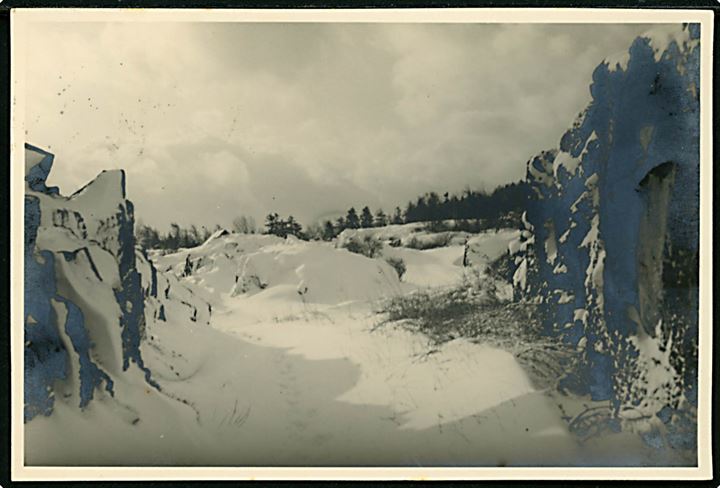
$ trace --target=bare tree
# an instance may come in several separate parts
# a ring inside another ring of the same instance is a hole
[[[255,234],[258,229],[255,221],[253,217],[249,216],[242,215],[234,219],[232,223],[234,231],[237,233],[246,234]]]

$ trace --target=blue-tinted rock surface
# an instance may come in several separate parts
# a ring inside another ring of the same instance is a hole
[[[156,386],[143,362],[139,347],[144,328],[144,292],[136,264],[133,206],[125,197],[123,171],[105,172],[70,197],[61,196],[56,188],[48,188],[45,183],[53,164],[53,155],[33,146],[26,145],[25,231],[24,252],[25,407],[24,412],[26,422],[39,414],[50,415],[59,392],[66,398],[74,398],[80,408],[87,406],[99,388],[113,396],[113,377],[134,364],[142,370],[149,384]]]
[[[683,402],[696,403],[698,302],[697,271],[699,220],[699,27],[695,25],[665,25],[634,41],[624,62],[602,62],[594,71],[591,87],[592,101],[561,139],[558,148],[543,153],[528,162],[527,179],[535,191],[527,212],[523,242],[516,256],[515,288],[518,294],[542,302],[546,334],[558,336],[579,351],[581,360],[576,372],[565,380],[566,387],[597,400],[610,400],[617,414],[628,408],[667,419],[667,409],[678,409]]]

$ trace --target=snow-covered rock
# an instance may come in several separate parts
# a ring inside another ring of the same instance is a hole
[[[655,340],[662,348],[673,343],[682,356],[697,339],[697,283],[692,283],[693,269],[698,248],[699,162],[699,28],[696,24],[663,26],[634,41],[623,61],[602,62],[595,70],[591,87],[592,101],[561,139],[558,148],[542,153],[527,163],[527,178],[535,194],[528,210],[526,230],[532,230],[531,245],[521,249],[519,243],[512,245],[516,255],[518,293],[541,298],[545,312],[547,334],[559,334],[571,345],[583,344],[582,373],[576,385],[584,386],[595,400],[611,399],[616,409],[667,388],[666,375],[649,372],[657,363],[667,368],[667,358],[644,357],[657,349],[647,344]],[[676,363],[686,397],[694,403],[698,359],[687,356],[682,367]],[[641,402],[651,416],[669,404],[669,395],[657,393],[658,401]],[[632,378],[664,378],[656,384],[632,384]],[[671,311],[677,319],[673,322],[662,321]]]
[[[512,242],[518,238],[520,231],[513,229],[504,229],[496,231],[487,231],[477,235],[468,238],[464,246],[463,266],[471,266],[484,265],[498,258],[505,253],[509,251],[509,247]]]
[[[172,314],[190,317],[207,322],[209,314],[208,306],[190,295],[189,289],[158,273],[150,261],[135,248],[133,205],[126,199],[124,171],[104,171],[94,180],[69,197],[62,196],[56,188],[48,188],[45,183],[53,164],[54,155],[27,144],[26,159],[24,277],[25,379],[25,420],[30,421],[38,415],[50,415],[57,401],[85,409],[96,396],[114,398],[119,383],[132,384],[140,388],[159,388],[143,360],[140,346],[145,335],[148,320],[162,320]]]
[[[261,294],[300,303],[335,304],[350,301],[374,300],[397,293],[400,288],[400,282],[394,269],[382,259],[374,259],[342,249],[337,249],[330,243],[300,240],[292,238],[285,239],[269,235],[228,234],[214,239],[210,239],[200,246],[161,256],[154,256],[159,269],[180,278],[181,282],[192,287],[195,293],[202,294],[211,305],[219,306],[225,298]]]

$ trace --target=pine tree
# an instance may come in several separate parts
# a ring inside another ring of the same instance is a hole
[[[322,234],[322,239],[326,241],[331,241],[335,236],[335,229],[331,221],[327,220],[326,220],[323,225]]]
[[[360,224],[362,228],[367,228],[373,227],[373,220],[374,222],[373,216],[368,206],[365,206],[362,210],[360,218]]]
[[[158,247],[159,243],[159,235],[157,231],[153,228],[149,226],[141,224],[136,232],[136,236],[137,242],[143,249],[152,249]]]
[[[347,224],[345,218],[341,216],[337,220],[335,225],[336,229],[336,235],[339,234],[347,228]]]
[[[402,211],[400,207],[396,207],[392,218],[392,223],[395,224],[402,224],[404,223],[403,218]]]
[[[287,221],[283,223],[285,238],[288,235],[293,235],[299,238],[303,238],[302,230],[302,226],[296,221],[292,215],[290,215]]]
[[[180,226],[176,223],[171,223],[170,226],[171,228],[166,240],[166,248],[174,250],[178,249],[180,242]]]
[[[417,214],[416,209],[416,205],[412,202],[408,202],[406,209],[404,213],[404,222],[407,223],[415,222],[419,220]]]
[[[426,203],[426,220],[433,221],[442,220],[442,216],[440,212],[440,199],[437,193],[433,192],[427,194]]]
[[[387,225],[388,221],[388,219],[382,209],[378,209],[375,215],[374,222],[374,226],[377,227],[383,227]]]
[[[267,234],[281,236],[280,219],[278,213],[271,213],[266,216],[266,220],[265,225]]]
[[[360,220],[353,206],[348,211],[345,220],[345,224],[346,228],[355,229],[360,228]]]

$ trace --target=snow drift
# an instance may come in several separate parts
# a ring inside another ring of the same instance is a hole
[[[360,301],[376,299],[399,292],[401,287],[397,274],[386,262],[351,253],[343,249],[335,249],[330,243],[302,241],[292,237],[285,239],[269,235],[232,234],[220,231],[200,246],[165,255],[153,255],[159,268],[182,278],[183,282],[191,284],[212,303],[219,307],[226,296],[247,297],[258,295],[299,303],[334,304],[350,301]]]

